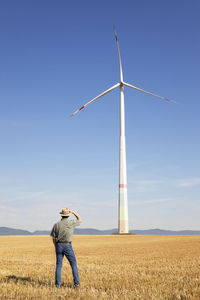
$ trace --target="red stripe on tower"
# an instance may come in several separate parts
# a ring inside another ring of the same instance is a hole
[[[82,106],[79,110],[79,111],[83,109],[85,106]]]
[[[127,188],[127,185],[125,184],[119,184],[119,188]]]

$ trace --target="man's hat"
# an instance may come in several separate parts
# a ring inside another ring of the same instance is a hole
[[[65,215],[66,217],[71,215],[72,214],[68,208],[63,208],[61,212],[60,211],[60,215],[64,217]]]

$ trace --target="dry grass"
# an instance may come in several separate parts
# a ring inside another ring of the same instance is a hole
[[[15,236],[10,237],[0,237],[0,299],[47,299],[84,299],[88,300],[105,299],[142,299],[146,300],[151,299],[165,299],[169,300],[182,299],[200,299],[200,236],[74,236],[73,246],[78,260],[81,288],[77,291],[73,289],[73,281],[70,267],[67,261],[64,261],[62,275],[63,287],[59,289],[54,288],[55,256],[54,249],[50,237],[44,236]]]

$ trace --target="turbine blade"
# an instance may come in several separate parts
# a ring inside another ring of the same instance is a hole
[[[120,53],[118,39],[117,37],[115,25],[113,25],[115,36],[117,46],[118,56],[119,62],[120,76],[120,82],[123,82],[123,78],[122,67]]]
[[[88,105],[101,97],[105,95],[119,86],[120,86],[120,83],[119,83],[115,85],[105,91],[88,102],[80,108],[77,110],[72,114],[71,113],[71,117],[73,116]]]
[[[179,104],[179,103],[173,100],[171,100],[169,99],[155,94],[144,90],[139,88],[127,83],[123,82],[123,86],[124,85],[126,86],[134,89],[145,93],[148,94],[152,95],[153,96],[169,102],[173,102],[174,103]]]

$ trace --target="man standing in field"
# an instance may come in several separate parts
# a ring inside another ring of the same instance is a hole
[[[79,288],[80,284],[78,271],[76,259],[72,246],[72,241],[74,229],[75,226],[79,226],[82,221],[81,217],[75,212],[74,211],[64,207],[60,213],[62,219],[53,226],[50,236],[52,237],[55,248],[56,254],[56,262],[55,283],[56,287],[60,287],[61,285],[61,276],[62,264],[64,255],[65,255],[71,265],[74,282],[74,286],[75,288]],[[74,214],[77,220],[70,220],[68,219],[70,215]]]

